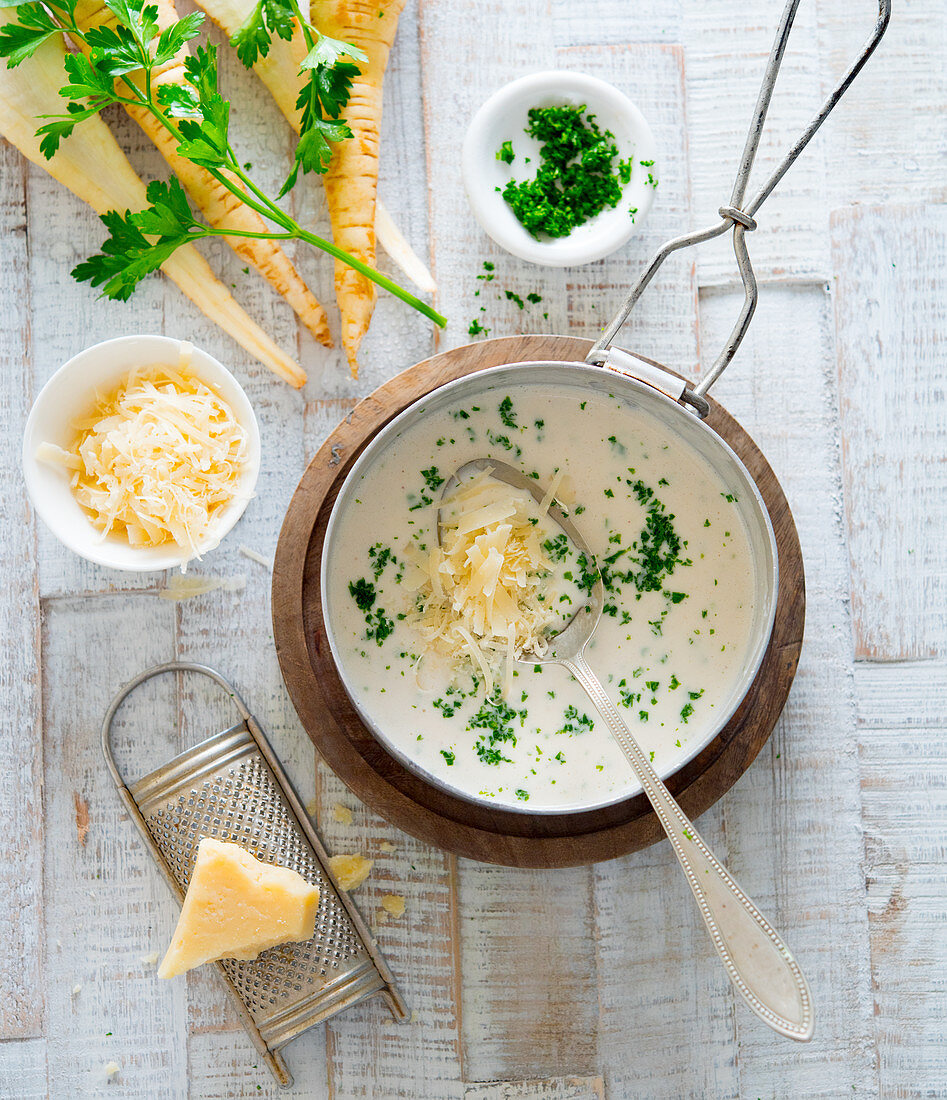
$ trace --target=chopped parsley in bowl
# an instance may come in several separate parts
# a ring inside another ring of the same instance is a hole
[[[602,80],[579,73],[554,71],[527,76],[504,87],[483,105],[469,127],[463,150],[463,176],[471,208],[485,231],[512,254],[541,265],[566,266],[599,260],[626,243],[649,210],[659,183],[654,141],[644,117],[622,93]]]

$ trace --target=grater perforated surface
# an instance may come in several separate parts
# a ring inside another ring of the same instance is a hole
[[[148,827],[178,882],[185,890],[202,836],[238,843],[260,860],[292,868],[321,890],[314,937],[308,942],[272,948],[254,961],[225,960],[222,964],[258,1023],[334,979],[347,962],[368,958],[336,893],[294,825],[280,791],[262,758],[254,753],[144,814]]]
[[[121,799],[151,853],[182,903],[201,838],[208,837],[237,843],[260,860],[294,869],[321,891],[313,936],[309,941],[278,946],[249,961],[228,959],[215,962],[253,1043],[280,1086],[292,1085],[292,1076],[278,1049],[307,1029],[367,997],[382,993],[395,1019],[407,1019],[407,1008],[388,966],[354,905],[336,890],[328,863],[328,854],[263,731],[233,686],[214,669],[192,662],[168,662],[141,673],[120,690],[107,709],[101,732],[103,753]],[[153,677],[170,672],[199,674],[211,678],[230,698],[244,721],[197,744],[128,786],[115,758],[110,734],[117,710],[136,687]]]

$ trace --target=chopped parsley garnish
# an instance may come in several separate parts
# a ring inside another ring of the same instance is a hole
[[[444,758],[448,766],[453,766],[455,762],[456,757],[454,752],[449,750],[445,750],[441,749],[441,754]]]
[[[618,149],[611,131],[600,129],[593,115],[587,113],[585,106],[564,105],[532,108],[528,113],[528,125],[525,132],[540,143],[540,165],[534,178],[521,181],[510,180],[502,190],[503,196],[522,225],[534,236],[564,237],[608,207],[615,207],[621,199],[623,180],[621,162],[617,167]]]
[[[515,155],[513,149],[511,140],[506,140],[501,145],[496,154],[496,159],[508,165],[513,162]]]
[[[516,429],[518,426],[516,422],[512,400],[509,396],[505,396],[498,406],[499,415],[502,423],[507,427]]]
[[[584,713],[580,714],[574,705],[569,705],[564,712],[564,725],[557,731],[557,734],[576,734],[585,732],[589,732],[594,728],[594,724],[587,714]]]
[[[376,581],[380,578],[382,573],[389,564],[394,565],[399,565],[398,561],[390,547],[387,547],[380,543],[377,543],[367,551],[371,560],[372,558],[374,577]]]
[[[548,539],[543,542],[542,547],[549,558],[554,561],[561,561],[565,559],[569,552],[569,541],[566,535],[563,533],[552,539]]]
[[[516,789],[514,793],[519,800],[524,801],[528,801],[530,796],[526,790],[522,789]]]
[[[349,591],[353,598],[358,609],[362,611],[368,611],[374,604],[376,597],[374,585],[363,578],[357,581],[349,583]]]
[[[641,695],[625,687],[619,687],[619,693],[622,706],[629,708],[640,701]],[[622,684],[626,682],[623,679]]]
[[[480,335],[489,336],[491,330],[483,326],[477,317],[470,322],[468,329],[468,334],[471,336],[478,336]]]
[[[503,701],[500,691],[496,691],[493,696],[485,700],[479,709],[468,721],[468,730],[482,729],[486,732],[479,737],[474,747],[478,756],[486,764],[497,765],[501,762],[512,762],[509,758],[504,756],[496,746],[509,740],[512,746],[516,746],[516,736],[513,730],[512,722],[517,716],[516,711]]]
[[[367,626],[366,637],[375,640],[380,647],[386,638],[394,632],[394,622],[387,617],[383,609],[377,607],[373,615],[366,615],[366,622]]]
[[[433,492],[437,490],[440,486],[444,484],[445,479],[439,475],[437,466],[433,466],[428,469],[422,469],[421,473],[429,490]]]
[[[680,713],[681,718],[684,723],[687,723],[689,718],[694,713],[694,708],[691,702],[685,704]]]
[[[513,291],[507,289],[504,292],[506,298],[516,304],[520,310],[525,309],[525,302],[521,296]]]

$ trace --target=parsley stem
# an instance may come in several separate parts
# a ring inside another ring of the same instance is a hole
[[[447,319],[433,308],[389,278],[332,243],[297,226],[297,237],[323,250],[359,272],[378,285],[411,306],[441,327],[446,327]]]
[[[294,13],[300,25],[307,47],[307,52],[311,52],[315,45],[315,40],[312,35],[312,27],[308,20],[304,18],[297,0],[289,0],[290,6]],[[324,36],[319,31],[320,38]]]

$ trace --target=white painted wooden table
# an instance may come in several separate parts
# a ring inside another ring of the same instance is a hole
[[[270,636],[268,572],[237,553],[241,543],[271,555],[283,513],[305,462],[354,400],[437,346],[428,326],[394,300],[380,300],[358,382],[296,326],[288,309],[225,248],[211,256],[248,309],[284,346],[297,346],[311,381],[301,395],[275,380],[194,310],[168,281],[151,280],[129,305],[99,301],[67,273],[103,236],[91,212],[8,147],[0,147],[0,439],[2,763],[0,767],[0,1096],[244,1097],[276,1092],[211,974],[159,983],[147,957],[164,948],[177,913],[107,780],[96,736],[105,703],[120,684],[148,664],[177,657],[210,662],[233,678],[267,728],[333,850],[366,850],[377,863],[356,901],[370,919],[385,891],[405,894],[407,913],[377,932],[415,1013],[409,1025],[393,1025],[379,1003],[359,1006],[287,1048],[299,1097],[425,1100],[947,1096],[947,718],[947,337],[947,81],[943,62],[947,17],[942,0],[896,0],[893,23],[877,57],[770,202],[748,242],[761,280],[760,308],[745,344],[715,393],[760,443],[786,488],[804,548],[810,602],[802,664],[782,721],[752,769],[701,821],[702,831],[790,942],[810,978],[818,1009],[817,1037],[804,1049],[774,1036],[733,999],[667,844],[599,866],[550,873],[504,869],[458,860],[415,842],[366,811],[315,758],[282,687]],[[499,285],[545,299],[531,314],[486,297],[493,334],[535,330],[595,335],[643,260],[663,237],[709,221],[726,198],[780,2],[561,0],[420,0],[403,15],[386,90],[381,195],[439,280],[438,305],[452,320],[440,348],[460,343],[484,299],[474,297],[481,260],[495,260]],[[178,606],[155,597],[165,577],[110,574],[71,557],[32,517],[18,470],[18,444],[33,395],[63,359],[102,338],[143,330],[190,338],[233,366],[255,402],[265,440],[260,491],[237,530],[201,570],[248,577],[243,595],[214,593]],[[557,64],[600,74],[630,94],[651,121],[661,150],[657,204],[643,231],[617,257],[569,272],[534,269],[500,253],[472,222],[458,177],[459,136],[476,106],[503,81]],[[635,312],[627,342],[694,377],[716,354],[742,297],[726,243],[675,258]],[[873,17],[871,0],[805,0],[778,86],[760,160],[772,165],[865,37]],[[168,684],[150,690],[120,732],[166,753],[218,727],[225,717],[197,684],[177,696]],[[224,74],[248,157],[274,182],[285,170],[290,133],[266,95],[228,56]],[[156,154],[125,119],[110,119],[143,176],[164,176]],[[325,227],[321,188],[304,183],[293,202],[308,221]],[[322,300],[331,300],[329,265],[304,255],[300,264]],[[333,822],[336,800],[356,811],[350,827]]]

